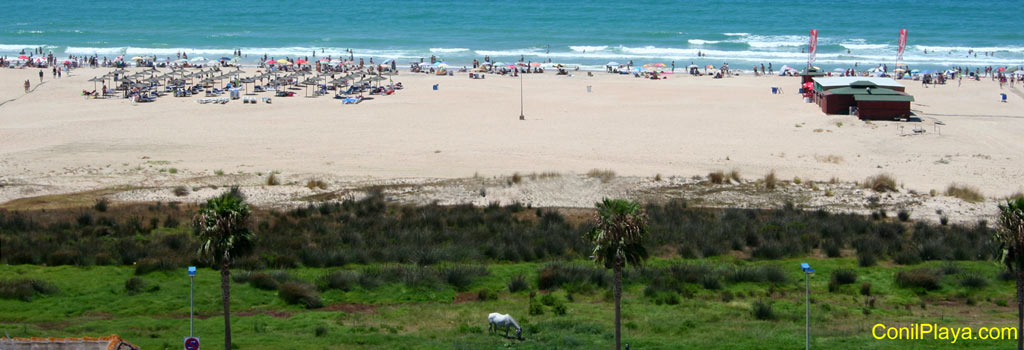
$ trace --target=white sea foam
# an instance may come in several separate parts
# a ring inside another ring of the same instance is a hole
[[[710,40],[694,39],[689,39],[688,42],[690,44],[697,45],[714,44],[722,42],[720,41]]]
[[[429,51],[433,53],[449,53],[466,52],[470,50],[471,49],[465,48],[430,48]]]
[[[841,46],[851,50],[863,50],[880,49],[884,49],[890,46],[886,44],[862,44],[844,43],[840,43]]]
[[[46,45],[28,44],[0,44],[0,51],[5,52],[15,52],[19,51],[23,49],[28,49],[40,47]]]
[[[971,50],[983,52],[1015,52],[1024,53],[1024,47],[1019,46],[1007,47],[975,47],[953,46],[939,46],[917,45],[911,46],[918,51],[922,51],[926,49],[929,51],[943,52],[941,51],[950,52],[958,52],[965,53]]]
[[[751,34],[749,33],[740,32],[738,33],[722,33],[723,35],[728,36],[748,36]]]
[[[569,47],[572,51],[579,52],[587,52],[589,53],[598,51],[602,51],[608,49],[608,46],[569,46]]]

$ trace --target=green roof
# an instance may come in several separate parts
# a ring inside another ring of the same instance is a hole
[[[862,88],[844,87],[839,88],[835,88],[824,91],[829,94],[850,95],[899,95],[900,92],[892,89],[882,88],[873,88],[868,91],[868,89]]]
[[[854,98],[855,101],[878,101],[901,102],[909,102],[914,101],[914,97],[907,95],[855,95]]]

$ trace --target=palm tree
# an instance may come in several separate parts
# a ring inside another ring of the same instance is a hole
[[[621,299],[622,269],[628,264],[632,266],[641,266],[648,255],[642,243],[647,233],[646,216],[638,203],[626,200],[605,198],[602,202],[596,203],[597,214],[595,220],[597,225],[587,233],[587,237],[595,246],[592,257],[595,261],[614,271],[614,302],[615,324],[615,350],[621,349]]]
[[[1000,205],[1000,228],[996,234],[996,239],[1000,244],[1002,262],[1006,266],[1007,270],[1015,274],[1016,280],[1018,308],[1018,333],[1024,332],[1024,196],[1015,200],[1007,200],[1006,205]],[[1024,350],[1024,337],[1018,337],[1017,350]]]
[[[231,350],[230,303],[230,265],[234,259],[251,253],[253,245],[254,236],[247,228],[251,210],[238,190],[234,188],[210,200],[199,210],[194,219],[196,233],[201,243],[198,254],[220,268],[223,306],[225,327],[225,350]]]

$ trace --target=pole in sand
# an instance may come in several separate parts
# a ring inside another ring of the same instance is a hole
[[[524,102],[523,93],[523,74],[520,73],[521,89],[521,113],[519,117],[519,120],[525,120],[525,118],[523,110],[523,100]]]

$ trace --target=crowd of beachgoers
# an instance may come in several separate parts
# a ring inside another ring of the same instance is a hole
[[[253,73],[247,74],[241,70],[243,57],[248,58],[241,50],[235,50],[232,57],[223,57],[211,60],[204,57],[189,57],[186,51],[161,60],[154,56],[116,57],[112,59],[95,55],[87,57],[71,55],[64,59],[57,58],[52,52],[44,54],[42,47],[14,58],[0,57],[0,67],[27,69],[38,68],[41,82],[47,69],[55,79],[80,68],[114,68],[103,75],[89,80],[95,84],[92,90],[84,89],[82,95],[92,98],[125,98],[137,102],[151,102],[162,96],[189,97],[201,95],[200,103],[225,103],[239,98],[246,103],[271,103],[273,97],[291,97],[303,92],[308,97],[330,95],[346,104],[356,104],[366,99],[365,95],[392,95],[403,86],[393,78],[401,71],[395,59],[356,58],[350,50],[347,57],[322,56],[318,59],[314,50],[311,56],[278,58],[262,55]],[[857,66],[824,71],[810,65],[800,70],[788,65],[777,67],[772,63],[754,65],[750,71],[730,68],[729,64],[699,66],[692,63],[677,66],[676,62],[636,64],[632,61],[621,63],[612,61],[604,65],[604,72],[654,80],[665,79],[678,71],[683,74],[720,78],[744,74],[756,76],[796,76],[810,70],[829,76],[871,76],[920,81],[924,84],[944,83],[951,79],[989,79],[1000,82],[1000,86],[1024,84],[1024,66],[953,67],[937,71],[913,69],[904,64],[898,64],[891,70],[887,63],[863,69]],[[485,79],[487,74],[517,77],[521,74],[538,74],[553,71],[558,75],[574,76],[582,69],[577,65],[529,61],[521,55],[517,61],[501,62],[488,56],[473,60],[470,66],[454,66],[436,55],[407,63],[408,72],[444,76],[466,75],[474,79]],[[27,79],[24,83],[25,91],[29,93],[32,82]],[[270,94],[259,98],[249,97],[262,93]],[[586,71],[587,75],[593,76],[594,71]]]

